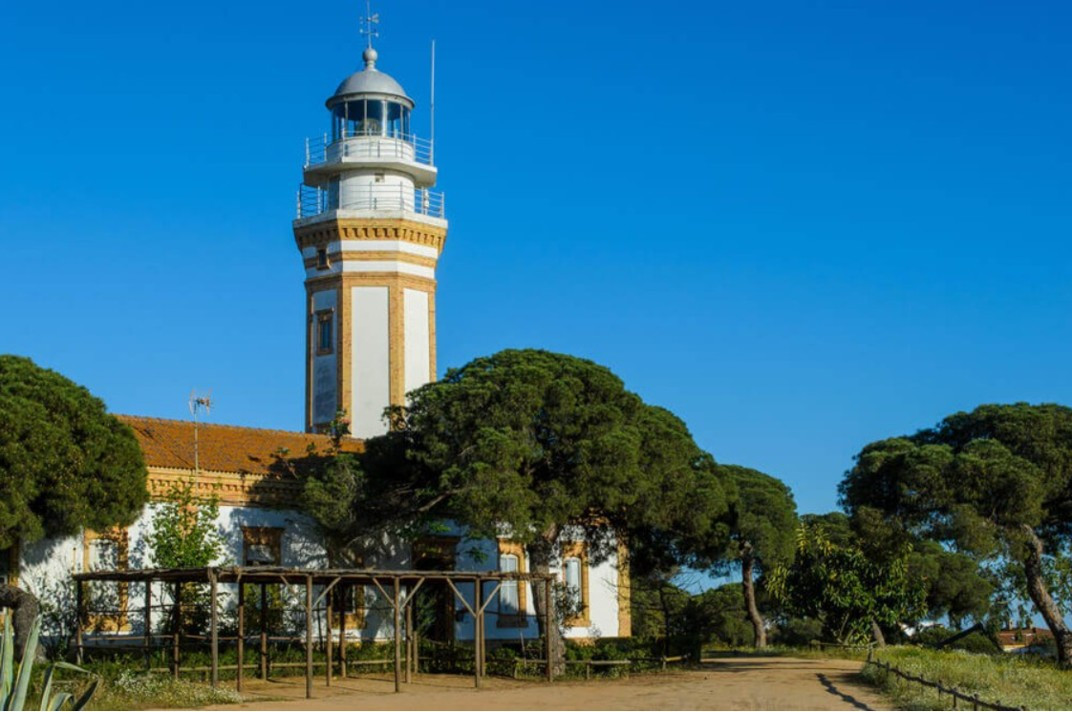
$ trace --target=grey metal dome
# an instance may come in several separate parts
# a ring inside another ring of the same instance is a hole
[[[406,93],[402,86],[393,78],[389,75],[376,69],[375,65],[378,54],[375,49],[369,48],[362,53],[366,68],[351,75],[340,84],[333,95],[325,102],[329,108],[341,101],[358,95],[372,94],[396,98],[413,108],[414,102]]]

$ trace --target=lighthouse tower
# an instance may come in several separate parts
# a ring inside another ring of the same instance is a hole
[[[307,141],[304,169],[293,230],[306,270],[307,347],[306,354],[306,430],[322,431],[342,409],[347,412],[354,437],[372,437],[388,430],[382,414],[388,405],[404,404],[405,394],[435,377],[435,268],[448,231],[442,194],[432,191],[437,176],[431,142],[415,137],[411,125],[414,102],[398,82],[377,67],[378,55],[371,42],[363,54],[364,68],[345,79],[325,104],[330,112],[331,132]]]

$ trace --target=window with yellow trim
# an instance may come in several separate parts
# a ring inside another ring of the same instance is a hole
[[[524,627],[527,623],[526,617],[527,607],[527,582],[520,580],[503,580],[500,585],[498,594],[497,627]],[[499,571],[505,573],[526,573],[524,546],[517,542],[499,540]]]
[[[129,630],[128,611],[128,582],[95,581],[88,585],[88,625],[93,630],[111,632]],[[84,571],[124,570],[128,569],[128,532],[124,529],[115,528],[102,532],[84,531],[83,556],[82,567]]]
[[[587,546],[585,542],[568,542],[563,544],[562,551],[561,581],[573,599],[577,603],[576,614],[566,619],[564,624],[574,627],[586,627],[590,625],[590,602],[588,557]]]
[[[283,529],[276,527],[243,527],[242,528],[243,538],[243,566],[276,566],[281,565],[281,542]]]

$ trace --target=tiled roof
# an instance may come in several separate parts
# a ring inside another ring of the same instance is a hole
[[[201,470],[245,474],[286,476],[293,469],[300,473],[309,462],[310,448],[318,455],[328,455],[332,442],[327,435],[203,423],[198,426],[198,462]],[[194,470],[194,422],[125,415],[118,415],[119,420],[130,426],[139,442],[147,466]],[[344,452],[359,452],[363,450],[363,441],[346,437],[340,445]]]
[[[1045,628],[1031,627],[1032,628],[1010,629],[1001,630],[997,634],[999,642],[1002,646],[1029,646],[1037,642],[1041,642],[1048,639],[1052,639],[1053,635],[1049,629]]]

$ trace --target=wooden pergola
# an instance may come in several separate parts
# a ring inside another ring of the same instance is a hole
[[[208,584],[210,605],[209,641],[211,658],[210,677],[213,688],[219,685],[219,584],[237,585],[237,649],[236,690],[241,691],[243,686],[245,631],[245,584],[260,585],[260,628],[261,676],[267,679],[267,586],[277,584],[304,586],[306,697],[311,697],[313,681],[314,611],[326,600],[327,619],[326,652],[326,684],[331,685],[333,670],[332,598],[328,595],[337,585],[377,587],[393,611],[393,655],[395,691],[400,692],[403,679],[402,662],[402,631],[404,618],[407,637],[405,681],[410,683],[417,643],[413,628],[413,603],[416,593],[427,582],[445,582],[456,598],[474,620],[474,685],[479,688],[484,675],[485,645],[485,611],[505,581],[530,582],[535,586],[542,582],[546,604],[543,619],[545,635],[545,671],[547,682],[553,680],[550,635],[553,575],[509,572],[414,571],[358,569],[316,569],[274,566],[220,567],[94,571],[74,574],[77,590],[76,652],[80,663],[84,652],[86,584],[93,581],[145,584],[144,611],[146,652],[152,649],[152,583],[173,584],[173,675],[178,676],[181,618],[181,584]],[[346,615],[340,615],[339,644],[346,645]],[[468,601],[458,588],[459,584],[474,585],[473,601]],[[340,673],[346,676],[346,656],[340,655]],[[490,594],[482,596],[484,584],[495,584]],[[314,586],[322,589],[314,599]]]

